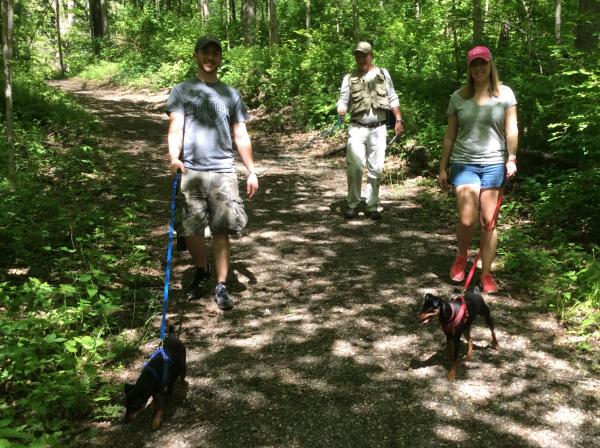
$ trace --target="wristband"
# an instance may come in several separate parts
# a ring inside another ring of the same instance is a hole
[[[508,163],[512,162],[513,163],[516,165],[517,165],[517,163],[516,159],[510,159],[506,162]]]
[[[254,175],[258,175],[257,174],[255,170],[250,170],[252,171],[249,171],[247,176],[249,177],[254,174]]]

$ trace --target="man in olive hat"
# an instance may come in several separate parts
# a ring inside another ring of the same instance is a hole
[[[400,108],[400,104],[388,71],[373,65],[372,45],[368,42],[360,41],[354,51],[356,69],[344,77],[337,106],[338,113],[344,120],[346,113],[350,114],[349,136],[347,146],[347,180],[348,184],[347,203],[348,207],[343,214],[346,219],[352,219],[358,216],[357,208],[361,200],[361,189],[364,166],[368,166],[368,178],[365,193],[367,216],[374,221],[380,220],[382,215],[379,209],[379,186],[384,164],[386,145],[386,113],[391,110],[395,118],[394,130],[397,135],[402,134],[404,129]]]
[[[247,223],[247,217],[239,193],[234,161],[233,142],[247,170],[246,193],[251,199],[258,190],[258,180],[254,165],[252,147],[245,123],[248,118],[246,107],[238,91],[218,80],[217,72],[222,60],[222,47],[218,39],[212,36],[203,36],[196,41],[194,56],[198,66],[196,76],[175,86],[170,93],[165,109],[169,117],[168,146],[171,172],[182,172],[181,189],[183,199],[181,228],[188,249],[196,267],[194,279],[189,289],[188,298],[198,298],[211,277],[212,269],[208,261],[204,234],[206,226],[210,228],[213,241],[214,267],[216,272],[215,302],[221,310],[232,309],[234,302],[227,289],[226,282],[229,268],[230,236],[239,236]]]

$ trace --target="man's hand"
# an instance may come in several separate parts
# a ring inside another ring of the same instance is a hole
[[[169,169],[170,167],[170,171],[174,174],[178,171],[182,172],[180,173],[185,173],[186,171],[185,167],[182,161],[178,159],[171,159]]]
[[[253,172],[250,172],[247,178],[247,185],[246,192],[249,198],[252,199],[258,190],[259,187],[258,182],[258,178],[256,172],[252,171]]]
[[[397,120],[394,127],[395,132],[397,135],[401,135],[404,131],[404,126],[402,121],[401,120]]]

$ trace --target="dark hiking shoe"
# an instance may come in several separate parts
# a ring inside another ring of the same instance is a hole
[[[234,307],[234,303],[233,299],[229,295],[225,283],[219,281],[215,289],[215,301],[217,305],[221,310],[225,311],[230,310]]]
[[[358,213],[357,208],[347,208],[344,212],[344,218],[347,219],[352,219],[357,217],[358,215]]]
[[[195,274],[194,278],[190,284],[188,291],[187,297],[191,300],[196,299],[202,296],[205,291],[205,287],[207,282],[210,278],[212,273],[211,269],[210,264],[207,264],[207,270],[196,267]]]
[[[374,220],[372,221],[377,221],[382,219],[382,213],[376,210],[372,210],[374,211],[369,211],[368,214],[369,219]]]

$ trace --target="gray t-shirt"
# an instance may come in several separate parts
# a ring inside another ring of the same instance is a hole
[[[457,116],[458,122],[458,133],[451,154],[450,163],[479,164],[495,164],[504,162],[506,153],[505,122],[505,110],[517,104],[513,91],[507,86],[501,85],[498,97],[492,97],[487,104],[480,106],[471,98],[463,99],[458,90],[451,94],[447,114]]]
[[[167,114],[174,112],[184,113],[183,163],[186,168],[203,171],[230,172],[235,172],[234,157],[231,130],[233,124],[247,121],[248,116],[246,108],[237,90],[219,81],[213,84],[206,83],[197,79],[193,79],[181,83],[175,86],[170,93],[165,108]]]

